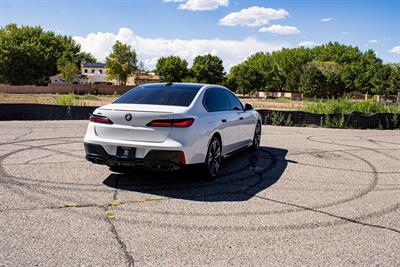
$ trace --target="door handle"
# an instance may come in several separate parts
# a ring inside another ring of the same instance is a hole
[[[238,118],[241,120],[243,120],[243,117]]]
[[[228,121],[225,119],[220,120],[223,122],[224,122]]]

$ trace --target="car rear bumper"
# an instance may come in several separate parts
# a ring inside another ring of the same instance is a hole
[[[184,156],[182,151],[162,150],[150,150],[144,158],[138,158],[126,159],[120,158],[116,156],[108,154],[104,148],[101,145],[88,143],[84,143],[86,154],[86,159],[92,163],[110,166],[118,166],[131,167],[144,168],[153,170],[164,171],[170,171],[177,170],[185,166],[185,161]]]

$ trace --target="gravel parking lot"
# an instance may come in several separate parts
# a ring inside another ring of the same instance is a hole
[[[107,167],[91,164],[85,160],[82,141],[87,121],[13,121],[0,123],[0,266],[78,266],[113,265],[117,266],[234,265],[365,265],[400,266],[400,131],[352,130],[263,126],[262,148],[256,153],[244,152],[225,161],[222,176],[212,182],[203,181],[190,172],[175,174],[139,172],[130,176],[112,174]]]

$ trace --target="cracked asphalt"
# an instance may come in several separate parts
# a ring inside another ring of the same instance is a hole
[[[356,265],[400,266],[400,131],[352,130],[263,126],[262,147],[256,154],[246,151],[225,160],[221,177],[211,182],[204,181],[192,171],[177,173],[155,173],[140,171],[128,176],[109,172],[107,167],[89,163],[84,158],[83,138],[87,125],[86,121],[13,121],[0,123],[0,266],[107,266],[175,266],[190,265],[235,266],[328,265],[343,266]]]

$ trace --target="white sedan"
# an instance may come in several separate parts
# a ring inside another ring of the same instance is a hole
[[[89,119],[89,123],[84,140],[87,160],[97,164],[109,165],[111,171],[120,172],[127,172],[132,168],[146,168],[156,170],[176,170],[185,166],[197,164],[210,179],[218,176],[222,159],[240,150],[250,147],[256,149],[260,146],[261,132],[261,115],[249,104],[243,105],[237,97],[228,89],[222,86],[214,85],[179,83],[156,83],[138,86],[127,92],[110,104],[97,108]]]

